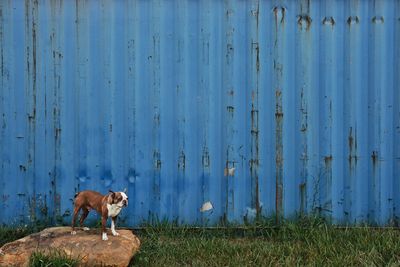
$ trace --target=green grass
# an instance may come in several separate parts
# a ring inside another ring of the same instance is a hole
[[[363,227],[357,228],[335,228],[319,220],[304,220],[293,223],[287,222],[278,227],[273,227],[269,223],[238,228],[216,229],[205,229],[175,228],[167,226],[147,228],[137,233],[143,245],[131,265],[136,266],[254,266],[282,265],[286,266],[303,265],[331,266],[372,265],[400,265],[400,232],[395,229],[375,229]]]
[[[135,232],[140,238],[142,245],[139,252],[131,263],[131,266],[252,266],[281,265],[285,266],[302,265],[333,266],[376,266],[389,265],[400,266],[400,231],[393,228],[384,228],[380,229],[363,227],[351,228],[338,228],[331,226],[320,219],[302,219],[295,222],[282,222],[278,227],[273,221],[265,220],[245,226],[231,225],[225,225],[221,228],[206,228],[178,227],[167,223],[147,226]],[[74,266],[75,259],[70,259],[64,255],[55,253],[49,256],[38,253],[31,257],[31,266]],[[30,229],[12,229],[0,227],[0,236],[1,244],[5,243],[4,237],[7,237],[7,242],[21,237],[29,233]]]
[[[0,247],[4,245],[4,244],[21,238],[34,232],[35,232],[35,229],[30,227],[8,227],[0,226]]]
[[[18,226],[12,225],[10,226],[0,225],[0,247],[4,245],[6,243],[19,239],[27,235],[37,232],[41,231],[49,225],[48,222],[44,221],[35,221],[35,223],[23,226]]]

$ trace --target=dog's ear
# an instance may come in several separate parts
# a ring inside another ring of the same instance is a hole
[[[115,192],[114,192],[111,190],[109,190],[109,195],[108,193],[107,201],[109,204],[113,204],[114,202],[115,196]]]
[[[111,193],[110,196],[112,200],[115,198],[115,192],[111,190],[108,191]]]
[[[127,188],[124,188],[124,191],[122,192],[126,193],[127,192]]]

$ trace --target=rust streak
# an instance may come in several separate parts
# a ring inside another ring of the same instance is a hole
[[[179,156],[178,163],[178,169],[183,170],[185,170],[185,155],[184,151],[181,151]]]
[[[278,20],[280,24],[282,24],[284,23],[285,15],[285,8],[281,6],[278,6],[274,7],[273,11],[275,16],[276,28],[277,30]]]
[[[300,184],[299,183],[300,199],[300,210],[301,214],[303,214],[305,213],[306,197],[306,184],[305,182]]]
[[[251,120],[251,135],[252,139],[251,140],[252,144],[251,149],[252,158],[250,160],[250,170],[252,178],[252,182],[253,186],[252,187],[254,191],[252,198],[252,206],[255,207],[257,216],[261,213],[260,207],[259,194],[259,178],[258,174],[259,160],[259,129],[258,125],[259,121],[258,116],[258,111],[254,105],[258,105],[258,92],[256,92],[257,96],[255,98],[253,93],[252,101]],[[254,100],[256,101],[254,104]]]
[[[3,43],[3,34],[4,28],[3,30],[4,25],[3,20],[3,13],[1,9],[0,10],[0,21],[1,25],[0,30],[0,36],[1,54],[1,72],[2,82],[3,82],[4,76],[4,53],[3,48],[4,50]],[[3,86],[3,84],[2,83],[2,88]]]
[[[324,25],[331,25],[333,27],[335,25],[335,21],[333,17],[331,16],[327,17],[325,17],[322,22]]]
[[[375,16],[372,18],[372,22],[375,24],[383,24],[384,22],[384,17],[382,16]]]
[[[374,169],[377,164],[378,160],[378,153],[377,151],[373,151],[371,157]]]
[[[300,27],[303,28],[304,25],[306,27],[304,28],[308,31],[310,29],[312,21],[311,17],[307,14],[300,14],[302,15],[298,15],[297,18],[298,18],[297,22]]]
[[[350,127],[349,137],[348,138],[349,154],[348,161],[349,159],[349,164],[351,167],[352,163],[352,155],[353,145],[354,139],[352,135],[352,127]]]
[[[359,23],[359,19],[358,16],[349,16],[347,20],[347,24],[350,26],[353,24],[357,24]]]
[[[282,141],[283,133],[283,121],[282,98],[282,92],[280,89],[276,89],[275,93],[276,99],[276,109],[275,113],[276,127],[276,145],[275,149],[276,171],[276,220],[279,221],[282,212],[283,190],[283,145]]]
[[[227,110],[228,112],[231,116],[232,118],[234,116],[234,112],[235,108],[232,106],[227,106]]]
[[[349,153],[348,159],[350,168],[352,167],[353,159],[354,161],[354,162],[356,165],[358,160],[357,153],[357,139],[354,137],[353,136],[353,130],[351,126],[350,128],[349,135],[348,139]],[[356,129],[354,135],[354,136],[358,136],[357,135]]]
[[[202,164],[203,168],[207,168],[210,167],[210,161],[208,149],[207,147],[204,147],[203,151],[202,160]]]
[[[325,164],[326,168],[330,168],[331,164],[333,158],[332,155],[327,155],[329,156],[325,156],[324,159]]]
[[[160,170],[161,168],[161,161],[160,152],[158,150],[154,150],[153,153],[153,159],[154,167],[156,170]]]

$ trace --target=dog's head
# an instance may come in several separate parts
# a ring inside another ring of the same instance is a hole
[[[124,207],[128,206],[128,197],[125,192],[114,192],[110,190],[109,198],[108,200],[109,204],[114,204],[120,207]]]

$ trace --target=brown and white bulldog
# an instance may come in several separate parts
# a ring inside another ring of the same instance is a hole
[[[126,190],[123,192],[116,192],[110,191],[107,195],[103,195],[99,193],[94,191],[86,190],[87,191],[82,191],[75,194],[74,209],[72,223],[72,230],[71,234],[74,235],[76,234],[75,229],[75,223],[78,213],[82,208],[82,214],[79,221],[81,227],[83,227],[83,223],[91,209],[95,210],[101,215],[102,219],[102,240],[108,240],[106,229],[106,224],[108,217],[112,217],[111,228],[112,233],[115,237],[119,235],[119,233],[115,231],[115,225],[117,217],[123,207],[126,207],[128,204],[128,198],[126,194],[125,195]],[[84,226],[83,230],[88,230],[90,229]]]

